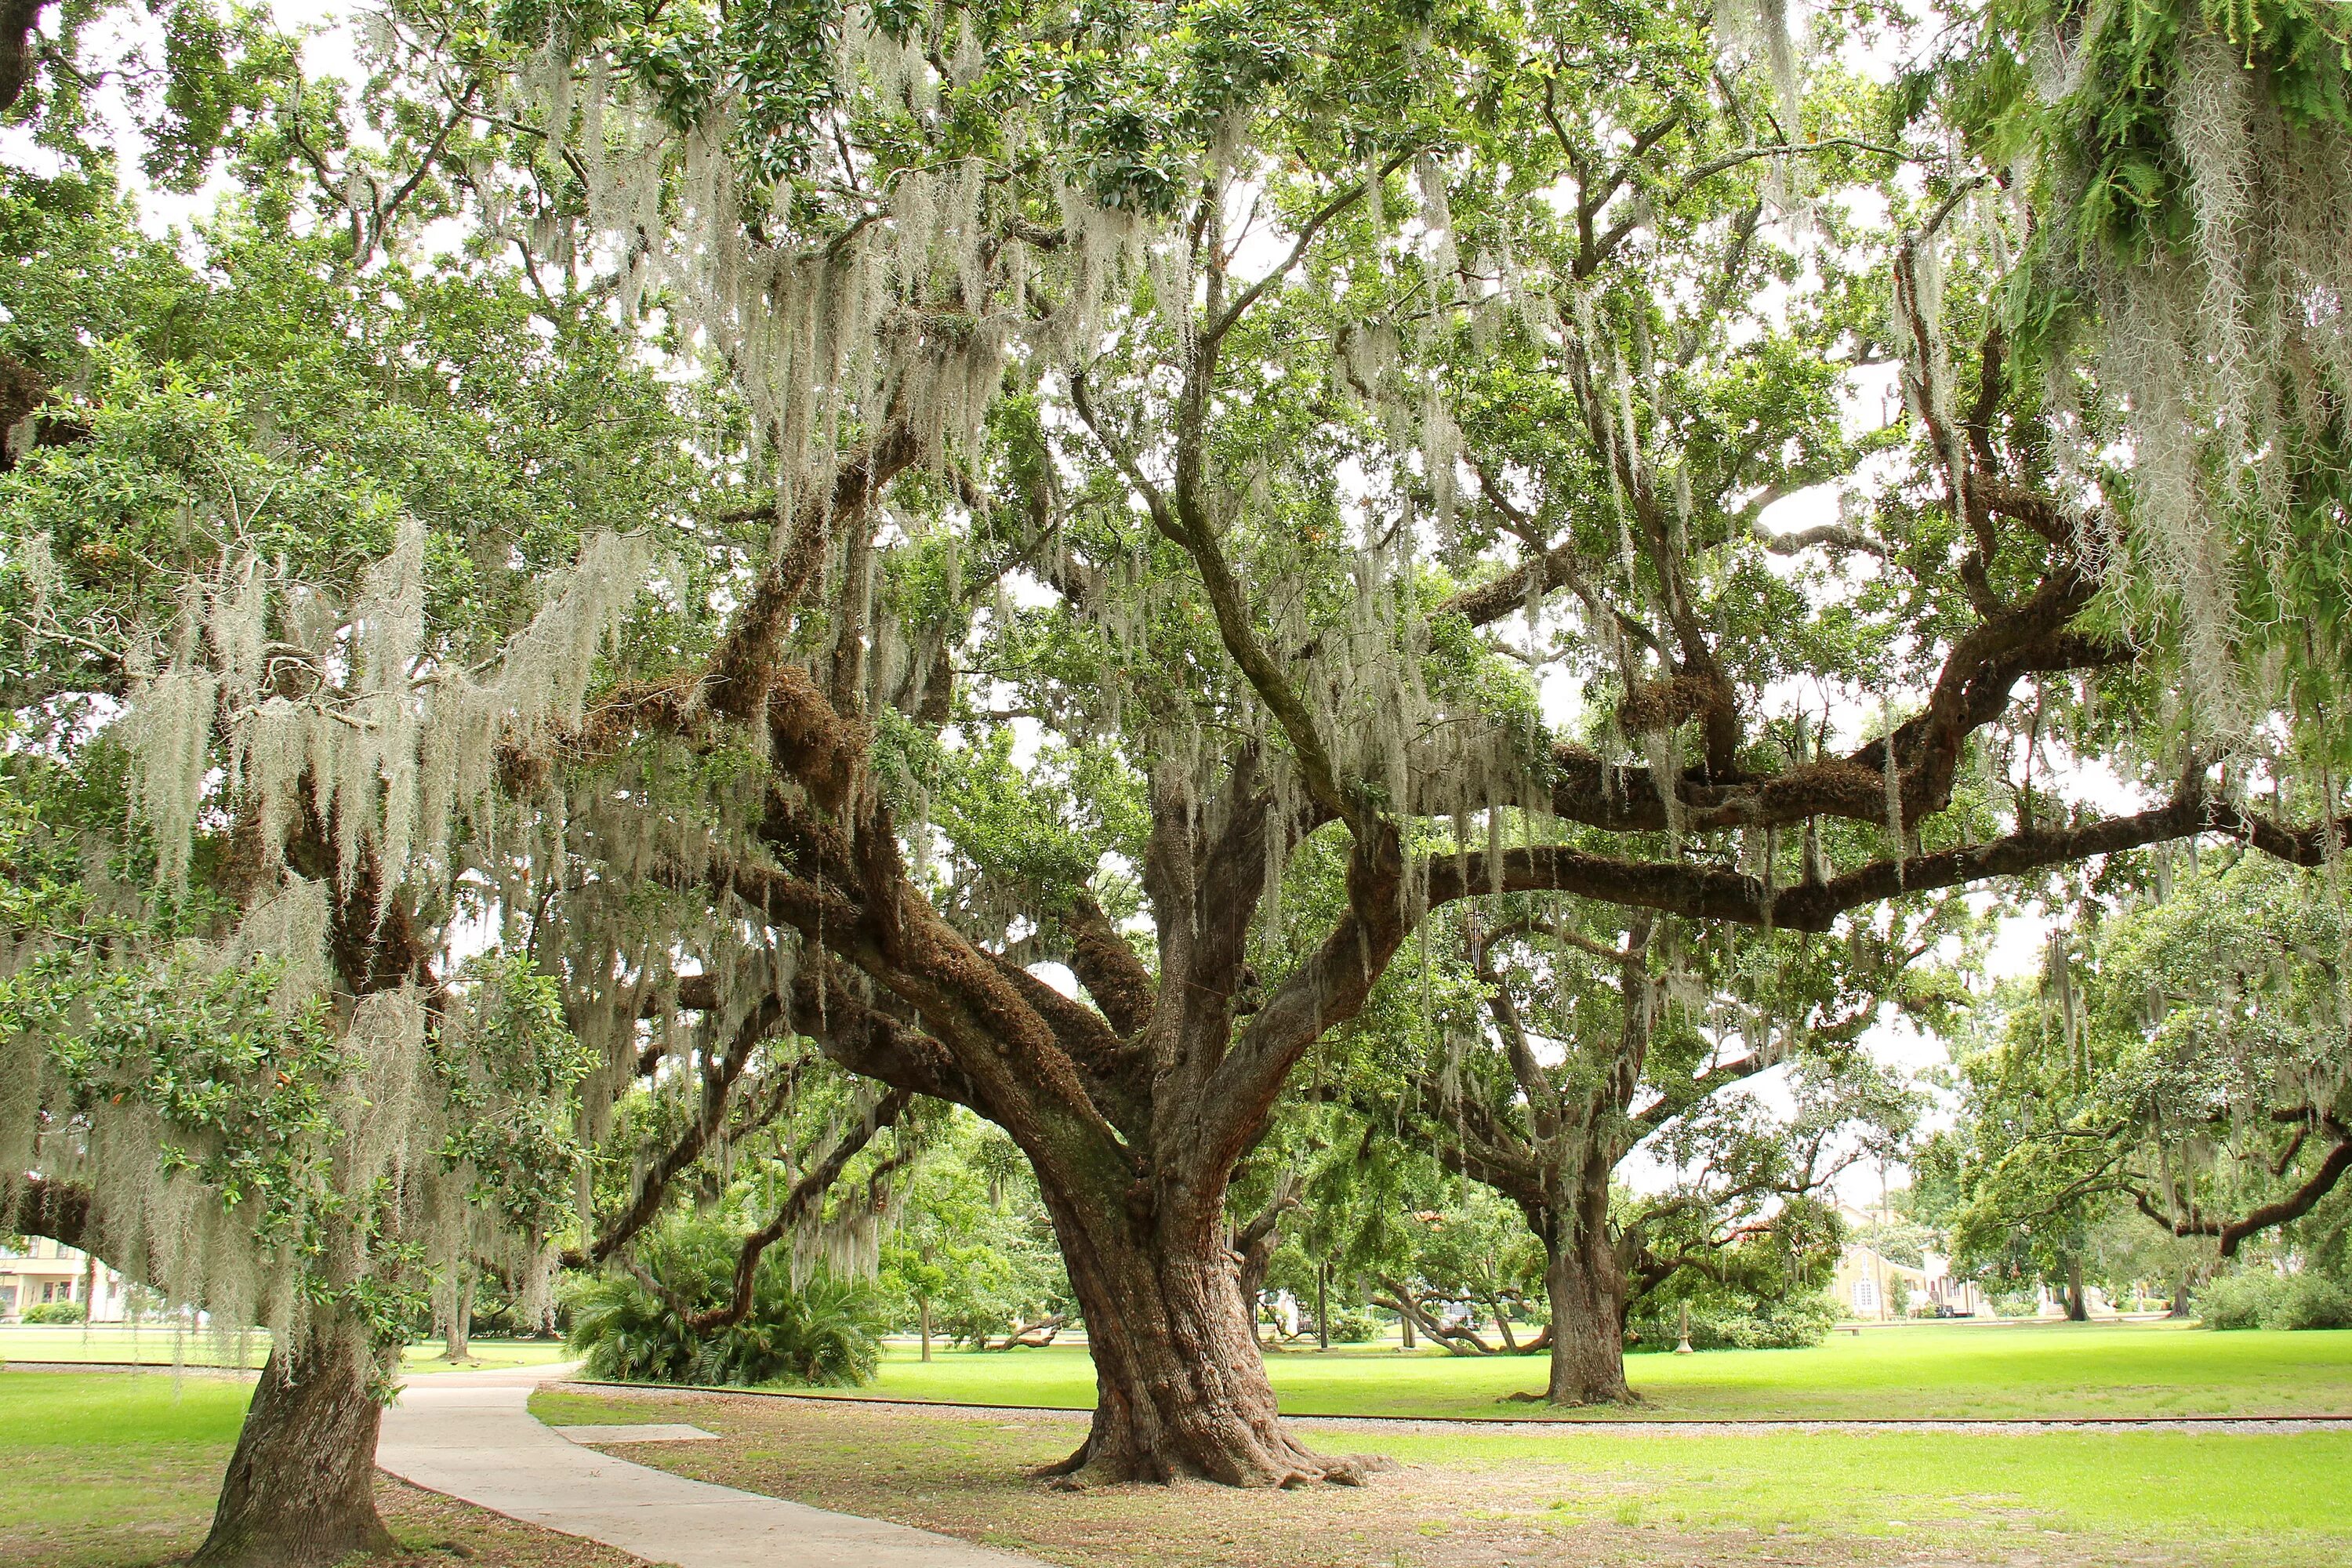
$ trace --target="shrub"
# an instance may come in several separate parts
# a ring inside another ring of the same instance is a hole
[[[1363,1343],[1378,1337],[1381,1326],[1379,1321],[1370,1310],[1359,1308],[1336,1308],[1329,1313],[1328,1337],[1332,1343]]]
[[[751,1309],[741,1322],[701,1336],[688,1331],[678,1304],[698,1311],[722,1303],[731,1290],[738,1240],[718,1225],[694,1222],[672,1227],[636,1247],[637,1262],[668,1294],[657,1294],[632,1275],[615,1272],[583,1279],[567,1294],[572,1323],[569,1344],[583,1357],[586,1376],[611,1381],[752,1385],[782,1381],[833,1387],[869,1382],[877,1365],[883,1317],[873,1288],[820,1274],[793,1289],[787,1261],[772,1251],[756,1269]]]
[[[2305,1273],[2282,1280],[2263,1325],[2269,1329],[2296,1330],[2352,1328],[2352,1290],[2325,1276]]]
[[[1801,1295],[1789,1300],[1750,1302],[1746,1310],[1705,1310],[1695,1305],[1690,1318],[1690,1341],[1695,1350],[1809,1348],[1822,1343],[1834,1324],[1837,1314],[1825,1296]],[[1675,1303],[1663,1303],[1629,1320],[1628,1331],[1634,1351],[1672,1351],[1678,1345],[1680,1311]]]
[[[2332,1329],[2352,1327],[2352,1290],[2325,1276],[2308,1273],[2284,1277],[2256,1269],[2215,1279],[2195,1299],[2196,1312],[2205,1327],[2217,1330],[2270,1329],[2274,1330]]]
[[[26,1309],[21,1317],[21,1321],[26,1324],[75,1324],[83,1322],[88,1315],[83,1303],[68,1301],[53,1301],[37,1304]]]
[[[2244,1330],[2261,1327],[2277,1287],[2284,1281],[2266,1272],[2248,1272],[2215,1278],[2195,1297],[2195,1310],[2205,1327],[2215,1330]]]

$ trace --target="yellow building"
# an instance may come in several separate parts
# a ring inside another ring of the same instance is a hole
[[[1927,1271],[1894,1263],[1865,1245],[1850,1242],[1844,1246],[1828,1290],[1839,1317],[1846,1321],[1885,1321],[1908,1315],[1926,1296],[1928,1281]]]
[[[1911,1316],[1965,1317],[1994,1315],[1988,1298],[1974,1281],[1952,1277],[1946,1260],[1930,1250],[1923,1255],[1923,1268],[1897,1264],[1860,1241],[1846,1242],[1827,1292],[1839,1317],[1847,1321],[1886,1321]],[[1843,1206],[1841,1212],[1850,1227],[1857,1228],[1885,1215]]]
[[[119,1321],[124,1318],[128,1291],[119,1273],[79,1250],[43,1237],[28,1237],[19,1247],[0,1247],[0,1321],[16,1321],[30,1308],[52,1302],[77,1302],[85,1306],[89,1321]]]

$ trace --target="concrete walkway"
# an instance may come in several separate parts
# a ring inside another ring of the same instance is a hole
[[[530,1415],[525,1403],[532,1388],[572,1369],[559,1366],[439,1374],[409,1382],[383,1418],[377,1456],[380,1468],[416,1485],[549,1529],[587,1538],[676,1568],[1044,1568],[1035,1560],[979,1547],[948,1536],[699,1482],[611,1457],[567,1439]]]

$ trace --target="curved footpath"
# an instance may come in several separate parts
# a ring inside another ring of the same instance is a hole
[[[676,1568],[1045,1568],[1034,1559],[979,1547],[951,1537],[688,1479],[584,1447],[535,1419],[525,1407],[529,1394],[540,1383],[560,1380],[569,1366],[551,1366],[477,1373],[446,1373],[408,1382],[383,1418],[377,1455],[378,1467],[415,1485],[551,1530],[587,1538]]]

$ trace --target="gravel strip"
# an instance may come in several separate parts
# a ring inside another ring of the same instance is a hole
[[[2269,1433],[2352,1430],[2352,1416],[2216,1417],[1935,1418],[1662,1420],[1572,1418],[1540,1420],[1298,1416],[1289,1417],[1300,1426],[1395,1434],[1458,1434],[1468,1431],[1525,1436],[1557,1436],[1566,1427],[1586,1435],[1601,1429],[1639,1436],[1731,1436],[1791,1432],[1827,1433],[1935,1432],[1971,1435],[2031,1435],[2035,1433],[2095,1431],[2158,1431],[2203,1433]]]
[[[1639,1436],[1718,1436],[1782,1432],[1856,1433],[1921,1431],[1969,1434],[2009,1434],[2093,1430],[2274,1434],[2352,1430],[2352,1415],[2019,1417],[2015,1418],[1770,1418],[1650,1420],[1574,1416],[1532,1419],[1389,1417],[1296,1415],[1285,1418],[1301,1426],[1402,1435],[1483,1433],[1526,1436],[1612,1431]],[[1092,1412],[1061,1407],[968,1404],[804,1394],[742,1387],[689,1387],[575,1381],[550,1386],[659,1396],[697,1394],[719,1396],[750,1396],[916,1414],[1013,1414],[1084,1422]]]

